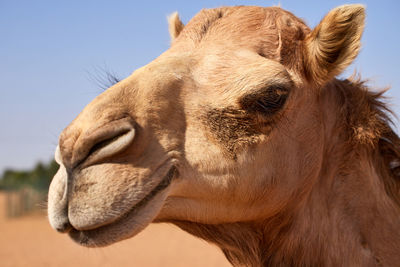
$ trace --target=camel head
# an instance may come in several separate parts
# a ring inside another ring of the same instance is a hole
[[[61,134],[55,157],[60,167],[50,186],[48,208],[50,224],[58,231],[68,233],[73,240],[85,246],[104,246],[135,235],[152,222],[177,222],[182,221],[205,224],[217,224],[261,221],[297,203],[300,196],[310,190],[320,169],[324,142],[321,108],[318,103],[321,88],[344,70],[358,54],[364,19],[364,8],[359,5],[345,5],[330,11],[314,29],[309,29],[303,21],[281,8],[242,7],[222,8],[201,11],[187,25],[183,25],[176,13],[170,17],[171,47],[156,59],[96,97]]]

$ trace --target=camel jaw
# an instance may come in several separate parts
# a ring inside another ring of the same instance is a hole
[[[58,175],[53,179],[49,201],[48,216],[51,226],[59,232],[66,233],[77,243],[83,246],[90,247],[102,247],[132,237],[141,231],[157,217],[165,202],[169,194],[172,182],[178,173],[173,161],[168,161],[163,164],[154,172],[147,177],[146,180],[154,181],[153,186],[141,187],[142,192],[138,201],[132,202],[130,206],[117,216],[114,212],[105,216],[97,218],[93,223],[85,223],[84,219],[88,219],[87,222],[91,222],[89,210],[82,209],[78,218],[75,213],[75,220],[71,221],[69,203],[66,191],[66,174],[65,169],[61,165]],[[83,221],[77,221],[80,217]]]
[[[114,243],[131,237],[137,234],[150,224],[158,214],[162,207],[166,198],[167,198],[171,182],[176,177],[177,171],[176,167],[172,166],[158,185],[152,190],[140,201],[129,210],[116,220],[108,224],[86,230],[79,230],[73,227],[67,232],[71,239],[80,245],[87,247],[101,247],[110,245]]]

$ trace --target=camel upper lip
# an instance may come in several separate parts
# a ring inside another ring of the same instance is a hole
[[[171,183],[173,179],[177,174],[177,168],[173,165],[168,171],[164,178],[159,182],[157,186],[152,189],[146,196],[121,216],[115,220],[107,224],[102,225],[95,227],[91,229],[79,230],[73,227],[73,226],[69,229],[68,233],[70,236],[77,233],[82,232],[88,232],[101,230],[101,228],[108,226],[112,224],[117,224],[122,221],[133,213],[135,213],[143,207],[150,201],[160,192],[168,187]],[[81,240],[80,243],[84,242],[84,240]]]

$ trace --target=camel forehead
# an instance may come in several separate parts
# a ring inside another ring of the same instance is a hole
[[[188,47],[199,49],[198,48],[205,47],[209,49],[209,45],[216,46],[221,45],[227,49],[237,47],[247,47],[268,58],[276,58],[276,53],[282,44],[289,48],[295,45],[295,40],[303,40],[305,36],[310,30],[303,21],[295,16],[291,13],[278,7],[272,7],[238,6],[236,7],[225,7],[213,9],[205,9],[198,13],[185,27],[179,37],[173,44],[182,48],[178,43],[183,43]]]

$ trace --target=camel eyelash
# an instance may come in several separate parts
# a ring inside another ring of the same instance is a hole
[[[279,86],[270,86],[265,89],[261,90],[260,92],[248,94],[241,98],[239,101],[240,106],[245,110],[251,113],[261,113],[267,115],[272,115],[281,110],[285,103],[289,94],[289,89],[285,87]]]

